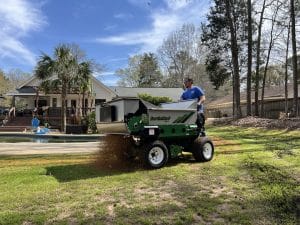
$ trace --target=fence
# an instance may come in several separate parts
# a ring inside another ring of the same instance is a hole
[[[261,117],[274,119],[279,118],[280,114],[280,112],[285,112],[285,99],[265,99],[264,102],[264,108],[263,115],[260,115]],[[211,118],[230,117],[233,115],[232,110],[232,102],[228,103],[226,103],[215,105],[208,106],[207,105],[205,115],[206,113],[206,117]],[[293,106],[293,99],[291,98],[289,99],[288,100],[288,112],[292,112]],[[246,114],[246,108],[247,106],[245,102],[241,102],[241,107],[242,115],[245,116]],[[254,103],[252,103],[252,112],[254,112]],[[260,112],[261,103],[259,100],[259,110]],[[300,104],[298,109],[299,111],[300,109]],[[300,97],[299,100],[300,102]]]

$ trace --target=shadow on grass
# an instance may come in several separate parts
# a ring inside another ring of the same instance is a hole
[[[139,162],[133,161],[128,162],[124,168],[124,164],[121,168],[111,168],[107,167],[107,169],[103,168],[98,168],[94,163],[80,164],[62,165],[46,167],[46,175],[54,177],[57,181],[62,182],[69,182],[77,180],[81,180],[101,177],[110,176],[120,175],[126,173],[132,173],[138,171],[151,170],[143,165]],[[193,157],[188,155],[189,156],[180,157],[172,159],[164,166],[166,167],[172,167],[177,165],[181,163],[197,163]]]
[[[256,187],[260,189],[262,196],[261,201],[264,201],[264,204],[269,206],[268,211],[275,217],[279,224],[288,224],[284,222],[289,218],[299,218],[300,201],[299,194],[299,190],[296,188],[299,186],[299,182],[294,178],[286,171],[273,165],[265,163],[255,161],[251,156],[243,163],[242,169],[245,169],[251,176],[253,180]]]
[[[125,168],[117,170],[118,169],[98,169],[95,165],[91,164],[73,164],[71,165],[63,165],[47,167],[46,169],[46,173],[47,175],[55,177],[59,182],[69,182],[77,180],[81,180],[95,178],[109,176],[119,175],[125,173],[129,173],[134,172],[138,169],[136,168],[129,168],[125,169]],[[142,168],[141,168],[138,170],[142,170]]]

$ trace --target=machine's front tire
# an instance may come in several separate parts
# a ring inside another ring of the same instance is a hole
[[[205,137],[199,137],[193,142],[192,147],[192,151],[193,155],[197,162],[206,162],[212,160],[214,153],[214,146],[212,142],[209,138]]]
[[[166,146],[163,142],[157,140],[144,146],[144,161],[146,166],[152,168],[157,169],[163,167],[168,161],[169,156],[167,147]]]

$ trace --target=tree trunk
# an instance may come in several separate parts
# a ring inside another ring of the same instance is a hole
[[[293,111],[295,116],[297,116],[299,115],[298,104],[299,104],[298,99],[298,86],[297,61],[297,57],[296,38],[295,19],[295,15],[294,0],[290,0],[290,10],[291,24],[292,32],[291,30],[292,42],[292,48],[293,54],[292,58],[293,72],[293,88],[294,92],[293,101]]]
[[[66,84],[64,84],[62,85],[61,102],[61,130],[64,134],[66,131],[66,126],[67,120],[66,115],[66,111],[67,105],[66,107],[65,103],[67,92]]]
[[[251,85],[252,67],[252,17],[251,13],[252,9],[252,5],[251,0],[247,0],[247,4],[248,22],[248,62],[247,81],[247,114],[249,117],[252,113],[251,106]]]
[[[241,118],[242,114],[241,115],[240,96],[240,85],[239,68],[238,53],[238,49],[236,33],[232,16],[230,1],[226,0],[226,15],[229,25],[230,31],[231,51],[232,55],[233,73],[233,87],[234,103],[233,105],[234,109],[234,113],[233,117],[236,119]]]
[[[78,106],[79,108],[77,117],[78,115],[79,119],[80,120],[82,116],[82,104],[81,93],[79,93],[78,96],[79,102]]]
[[[85,102],[85,91],[83,91],[82,96],[82,106],[83,104],[82,111],[82,116],[85,116],[86,114],[86,109],[85,105],[86,107]]]
[[[290,33],[290,23],[289,21],[288,30],[288,35],[287,40],[286,51],[285,68],[285,80],[284,84],[285,88],[285,113],[287,117],[288,113],[288,55],[289,49]]]
[[[38,110],[39,95],[39,89],[37,86],[36,91],[36,95],[35,102],[35,106]]]
[[[259,83],[259,76],[260,58],[260,52],[261,36],[261,32],[262,28],[263,20],[264,13],[266,0],[263,1],[262,10],[260,16],[260,20],[258,26],[258,34],[256,50],[256,65],[255,82],[255,113],[254,111],[255,116],[259,116],[259,106],[258,101]]]

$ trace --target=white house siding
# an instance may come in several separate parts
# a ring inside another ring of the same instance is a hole
[[[97,82],[93,82],[93,91],[96,95],[95,94],[95,99],[105,99],[106,101],[110,101],[117,95],[115,94],[109,89],[105,86],[100,84]]]

